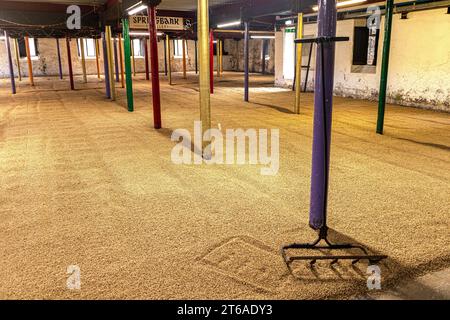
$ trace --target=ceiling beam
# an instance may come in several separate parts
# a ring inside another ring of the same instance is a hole
[[[48,37],[68,35],[70,36],[77,35],[91,35],[99,30],[99,26],[98,21],[103,8],[97,5],[89,6],[80,6],[81,12],[81,30],[69,30],[66,24],[68,16],[66,12],[68,5],[61,4],[39,3],[30,3],[6,1],[2,3],[2,10],[0,10],[0,29],[8,30],[12,37],[26,36],[35,37]]]

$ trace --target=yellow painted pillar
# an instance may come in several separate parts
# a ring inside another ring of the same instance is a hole
[[[116,99],[115,81],[114,76],[113,58],[111,32],[111,28],[110,26],[106,26],[106,41],[107,53],[108,61],[109,79],[111,95],[111,100],[115,101]]]
[[[84,38],[81,38],[79,39],[80,47],[81,61],[83,78],[83,82],[86,83],[87,83],[86,65],[85,60],[85,53]]]
[[[18,40],[16,37],[14,40],[14,46],[16,62],[18,71],[18,76],[20,82],[22,79],[21,72],[20,61],[19,48],[18,44]]]
[[[33,71],[31,58],[29,44],[29,39],[27,36],[24,38],[25,42],[25,46],[27,57],[28,68],[30,85],[33,86],[34,86],[34,84]]]
[[[210,34],[209,17],[209,0],[198,0],[198,21],[197,30],[199,46],[199,60],[200,64],[199,77],[199,94],[200,114],[200,118],[202,125],[202,135],[211,128],[210,92],[210,47],[209,38]],[[207,149],[210,142],[208,141],[209,137],[204,137],[202,145],[202,153],[204,158],[209,158],[210,154],[208,154]]]
[[[168,77],[169,85],[172,85],[171,66],[171,61],[172,61],[171,57],[170,40],[169,35],[166,35],[166,55],[168,62],[167,60],[167,65]]]
[[[294,113],[299,114],[300,114],[300,104],[301,86],[301,82],[302,60],[302,44],[297,42],[296,47],[296,55],[297,59],[296,64],[296,69],[295,92],[295,98]],[[297,39],[301,39],[303,36],[303,13],[299,13],[298,15],[297,30]]]

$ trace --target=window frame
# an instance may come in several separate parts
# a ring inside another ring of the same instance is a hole
[[[145,57],[145,50],[144,45],[148,45],[146,43],[146,39],[140,38],[132,38],[131,41],[133,49],[132,51],[132,55],[130,55],[136,59],[146,58]],[[136,52],[136,47],[135,43],[138,43],[139,53],[137,56]]]
[[[376,28],[368,28],[367,26],[363,26],[355,25],[354,28],[353,44],[352,59],[352,66],[361,68],[364,67],[376,67],[378,58],[378,48],[379,44],[380,30]],[[373,57],[369,59],[372,53]]]
[[[81,58],[81,54],[80,41],[83,40],[84,44],[84,58],[87,59],[96,59],[96,42],[94,38],[81,38],[83,39],[78,38],[76,44],[77,42],[77,55],[80,60]],[[88,43],[91,43],[92,45],[91,51],[92,49],[93,51],[93,55],[88,55],[89,51],[89,47]]]
[[[183,39],[173,39],[173,55],[174,59],[182,59],[183,57],[183,43],[184,43]],[[186,40],[186,58],[188,57],[187,42]]]
[[[28,38],[30,51],[30,58],[33,60],[38,60],[40,55],[38,44],[38,39],[36,38],[30,38],[32,37]],[[19,47],[19,58],[22,59],[27,59],[25,43],[25,37],[18,39]]]

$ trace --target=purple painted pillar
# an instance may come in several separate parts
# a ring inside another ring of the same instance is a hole
[[[330,150],[332,111],[334,72],[335,42],[326,42],[317,44],[314,108],[314,119],[313,140],[312,163],[311,190],[310,207],[310,227],[316,230],[326,226],[327,199]],[[319,11],[318,14],[318,37],[334,37],[336,32],[336,0],[318,0]]]
[[[11,53],[10,43],[10,39],[6,31],[4,31],[5,41],[6,45],[6,49],[8,57],[9,70],[10,72],[11,86],[12,94],[16,94],[16,89],[15,82],[13,65]]]

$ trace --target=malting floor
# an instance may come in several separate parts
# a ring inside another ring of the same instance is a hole
[[[168,86],[165,77],[161,78],[162,119],[164,130],[153,130],[151,84],[140,75],[134,80],[135,112],[126,111],[126,91],[118,86],[116,103],[105,99],[103,83],[91,76],[87,85],[76,79],[76,91],[68,91],[68,79],[35,78],[36,88],[30,88],[25,78],[18,86],[18,93],[12,97],[7,80],[0,83],[0,298],[106,298],[129,299],[222,298],[347,298],[367,293],[367,270],[363,262],[352,268],[342,262],[333,269],[322,263],[313,270],[301,263],[295,264],[291,275],[279,254],[280,245],[295,241],[310,242],[317,236],[308,226],[312,132],[313,93],[302,94],[301,115],[292,114],[294,96],[292,91],[273,87],[273,77],[251,75],[250,103],[243,103],[242,73],[227,73],[216,82],[216,90],[211,99],[213,126],[222,128],[278,128],[280,132],[280,168],[277,176],[260,175],[261,165],[176,165],[171,160],[171,152],[176,143],[170,140],[172,131],[178,128],[193,130],[194,121],[199,118],[197,77],[191,73],[185,81],[176,73],[174,86]],[[391,105],[387,105],[385,135],[375,135],[377,103],[336,97],[334,103],[329,202],[329,222],[333,240],[359,243],[390,257],[381,265],[383,289],[405,279],[448,267],[450,263],[450,114]],[[81,272],[81,290],[69,290],[66,285],[69,265],[78,265]]]

